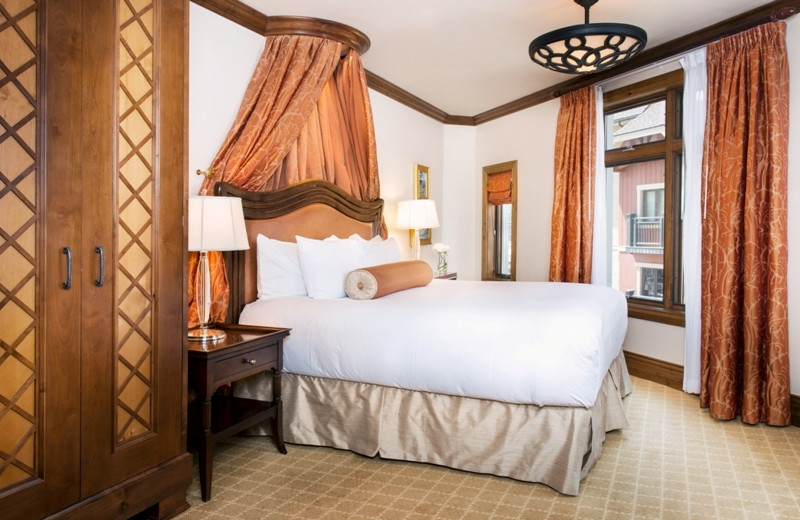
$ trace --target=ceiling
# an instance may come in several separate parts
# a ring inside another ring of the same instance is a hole
[[[361,59],[367,70],[450,115],[472,116],[513,101],[571,78],[570,76],[549,71],[532,62],[528,56],[528,46],[531,40],[543,33],[565,26],[583,24],[584,10],[572,0],[396,0],[388,2],[372,0],[241,0],[247,5],[267,15],[290,15],[316,17],[343,23],[364,32],[371,39],[371,46]],[[772,0],[601,0],[590,9],[591,22],[622,22],[640,26],[648,32],[648,49],[768,3]]]

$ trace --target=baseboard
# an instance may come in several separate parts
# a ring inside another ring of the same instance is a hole
[[[626,363],[630,374],[637,377],[665,385],[671,388],[682,390],[683,386],[683,366],[660,360],[632,352],[624,351]]]
[[[660,360],[632,352],[625,351],[624,353],[629,372],[632,376],[659,383],[671,388],[682,390],[683,384],[683,366]],[[800,396],[791,395],[791,424],[800,428]]]

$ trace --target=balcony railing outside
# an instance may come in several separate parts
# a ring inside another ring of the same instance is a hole
[[[627,236],[627,242],[626,246],[630,248],[664,248],[664,217],[637,217],[636,214],[626,214]]]

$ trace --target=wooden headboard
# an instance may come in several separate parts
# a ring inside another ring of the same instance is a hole
[[[244,305],[256,299],[257,263],[256,239],[259,234],[278,240],[294,242],[296,235],[318,239],[326,238],[332,235],[345,238],[355,233],[367,239],[380,234],[383,214],[383,199],[367,202],[358,200],[332,183],[321,180],[309,180],[271,192],[251,192],[239,189],[227,183],[220,182],[215,185],[214,192],[217,196],[241,197],[250,250],[229,252],[226,256],[227,271],[230,287],[230,297],[227,321],[237,323]]]

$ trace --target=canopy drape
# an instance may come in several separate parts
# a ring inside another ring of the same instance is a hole
[[[211,164],[214,175],[204,181],[200,194],[210,194],[216,182],[223,181],[250,191],[270,191],[307,179],[326,179],[362,200],[374,200],[380,196],[374,129],[365,73],[358,53],[351,50],[341,59],[342,44],[334,40],[302,35],[271,35],[266,38],[264,50],[246,91],[236,118],[224,142]],[[224,321],[228,305],[228,285],[223,258],[220,253],[209,253],[212,283],[211,321]],[[194,296],[196,289],[196,254],[189,254],[189,326],[198,324]]]
[[[708,108],[704,149],[705,215],[702,234],[702,327],[700,404],[716,419],[731,419],[740,414],[743,422],[750,424],[762,422],[772,425],[790,424],[790,405],[787,298],[787,206],[789,73],[785,39],[785,22],[776,22],[760,26],[709,45],[707,49],[708,90]]]
[[[596,139],[596,109],[594,88],[590,86],[568,93],[561,97],[561,103],[557,121],[554,196],[552,215],[551,247],[549,281],[590,283],[592,266],[592,233],[593,225]]]
[[[300,131],[296,140],[290,144],[288,151],[277,171],[263,191],[269,191],[307,179],[323,179],[333,183],[362,200],[373,200],[379,197],[379,186],[376,150],[372,116],[366,84],[366,78],[358,54],[351,49],[336,69],[330,81],[325,84],[314,107]]]

